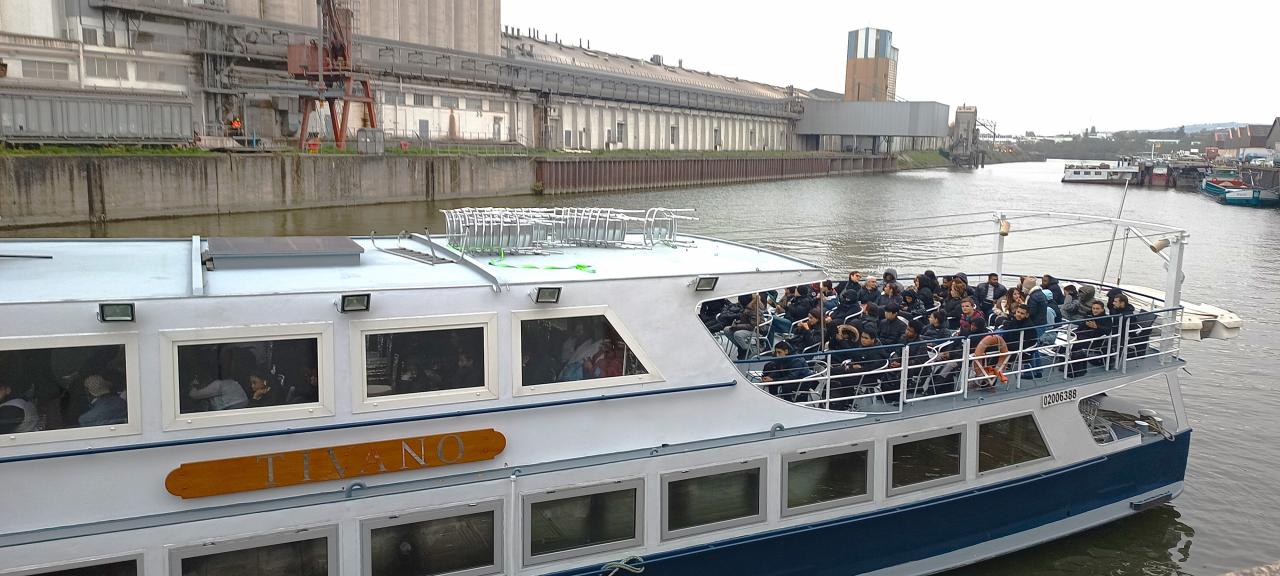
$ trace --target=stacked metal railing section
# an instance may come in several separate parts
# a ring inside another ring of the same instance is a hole
[[[685,246],[691,243],[678,237],[678,224],[682,221],[692,221],[697,219],[687,215],[692,209],[651,208],[646,210],[629,210],[609,208],[459,208],[444,210],[447,242],[451,247],[466,254],[533,254],[548,253],[557,248],[568,247],[649,248],[659,245]]]

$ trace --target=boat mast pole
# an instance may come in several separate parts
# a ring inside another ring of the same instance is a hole
[[[1118,223],[1113,226],[1113,233],[1108,248],[1107,255],[1102,273],[1099,277],[1099,283],[1105,283],[1106,279],[1106,275],[1114,246],[1119,227]],[[1122,218],[1124,207],[1127,197],[1127,192],[1129,187],[1130,179],[1126,177],[1124,189],[1116,218],[1118,221]]]

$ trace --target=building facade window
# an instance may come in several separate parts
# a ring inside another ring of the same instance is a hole
[[[551,391],[653,381],[658,378],[647,367],[648,363],[641,351],[636,348],[630,335],[621,330],[618,320],[604,307],[585,307],[554,310],[546,312],[534,311],[519,314],[518,345],[522,360],[519,368],[520,388],[524,391]],[[575,313],[575,310],[591,313]]]
[[[550,561],[640,545],[643,537],[643,481],[638,479],[573,489],[556,491],[526,496],[524,514],[526,525],[524,555],[526,564]]]
[[[415,93],[413,96],[413,102],[414,106],[423,107],[431,107],[433,104],[433,96],[429,94],[425,94]]]
[[[403,92],[392,90],[383,90],[383,104],[398,105],[405,105],[406,100]]]
[[[663,511],[662,538],[667,539],[719,530],[763,521],[765,506],[765,461],[761,459],[733,464],[669,473],[662,476]]]
[[[418,576],[476,576],[501,573],[503,568],[502,523],[502,506],[499,500],[467,506],[399,515],[366,521],[365,526],[364,574],[371,576],[396,576],[412,574]]]
[[[169,64],[146,62],[139,62],[137,65],[137,80],[141,81],[167,83],[184,83],[186,79],[186,70],[184,66]]]
[[[89,77],[122,80],[128,80],[128,62],[123,60],[110,59],[104,58],[85,58],[86,75]]]
[[[497,398],[496,314],[466,314],[456,315],[353,322],[353,362],[364,367],[363,383],[358,378],[353,387],[354,411],[361,411]]]
[[[623,144],[627,143],[627,126],[625,122],[617,122],[614,134],[615,136],[615,142]]]
[[[784,456],[783,501],[784,515],[813,511],[871,500],[871,447],[868,443],[806,451]]]
[[[893,495],[905,492],[963,480],[964,447],[963,434],[957,425],[940,431],[909,435],[904,438],[890,439],[888,444],[889,458],[889,473],[888,494]]]
[[[978,433],[978,467],[979,473],[987,472],[1007,467],[1050,458],[1051,454],[1037,425],[1034,418],[1030,413],[1015,417],[979,424]]]
[[[49,570],[40,570],[32,572],[19,572],[13,576],[137,576],[140,572],[137,559],[130,559],[103,563],[99,561],[88,563],[78,563]]]
[[[440,98],[440,105],[442,108],[459,109],[459,98],[455,96],[445,96],[441,95]]]
[[[670,135],[670,142],[671,146],[679,146],[679,127],[675,125],[671,125],[669,129]]]
[[[99,45],[99,31],[93,28],[85,27],[81,28],[82,40],[84,44],[91,46],[95,46]]]
[[[70,68],[68,63],[58,62],[23,59],[22,64],[23,77],[28,78],[50,80],[69,80],[70,76],[69,72]]]
[[[331,326],[327,323],[161,331],[161,335],[171,346],[172,352],[162,356],[162,374],[171,375],[170,385],[162,387],[166,429],[239,424],[333,415],[332,356],[330,348]]]
[[[136,433],[139,429],[136,359],[136,339],[132,336],[91,336],[75,335],[0,340],[0,434],[13,437],[6,443],[11,445]]]
[[[171,555],[170,573],[188,576],[273,576],[281,574],[296,576],[329,576],[339,573],[336,558],[336,529],[327,528],[290,531],[285,533],[220,542],[207,542],[200,545],[174,551]]]

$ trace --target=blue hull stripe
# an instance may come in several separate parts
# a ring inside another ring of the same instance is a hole
[[[1104,457],[1036,475],[903,506],[807,525],[798,526],[644,557],[646,572],[667,575],[745,574],[760,575],[812,575],[849,576],[921,560],[1018,533],[1114,504],[1183,480],[1190,441],[1190,430],[1170,441],[1152,442]],[[558,573],[564,576],[600,575],[599,565]]]

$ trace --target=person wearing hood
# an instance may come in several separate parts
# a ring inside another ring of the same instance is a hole
[[[892,284],[896,286],[899,294],[903,289],[902,285],[898,282],[896,269],[892,268],[886,268],[882,277],[883,282],[886,286]]]
[[[923,315],[926,311],[926,307],[921,301],[916,291],[911,289],[907,289],[902,293],[901,312],[905,318],[911,320]]]
[[[1041,279],[1041,288],[1048,290],[1052,293],[1052,299],[1055,305],[1060,307],[1064,303],[1065,299],[1063,291],[1057,279],[1049,274],[1044,274]]]
[[[1096,289],[1093,285],[1081,285],[1077,290],[1077,295],[1075,299],[1062,307],[1061,309],[1064,319],[1069,320],[1078,320],[1088,318],[1092,315],[1092,304],[1097,301],[1095,297]]]

